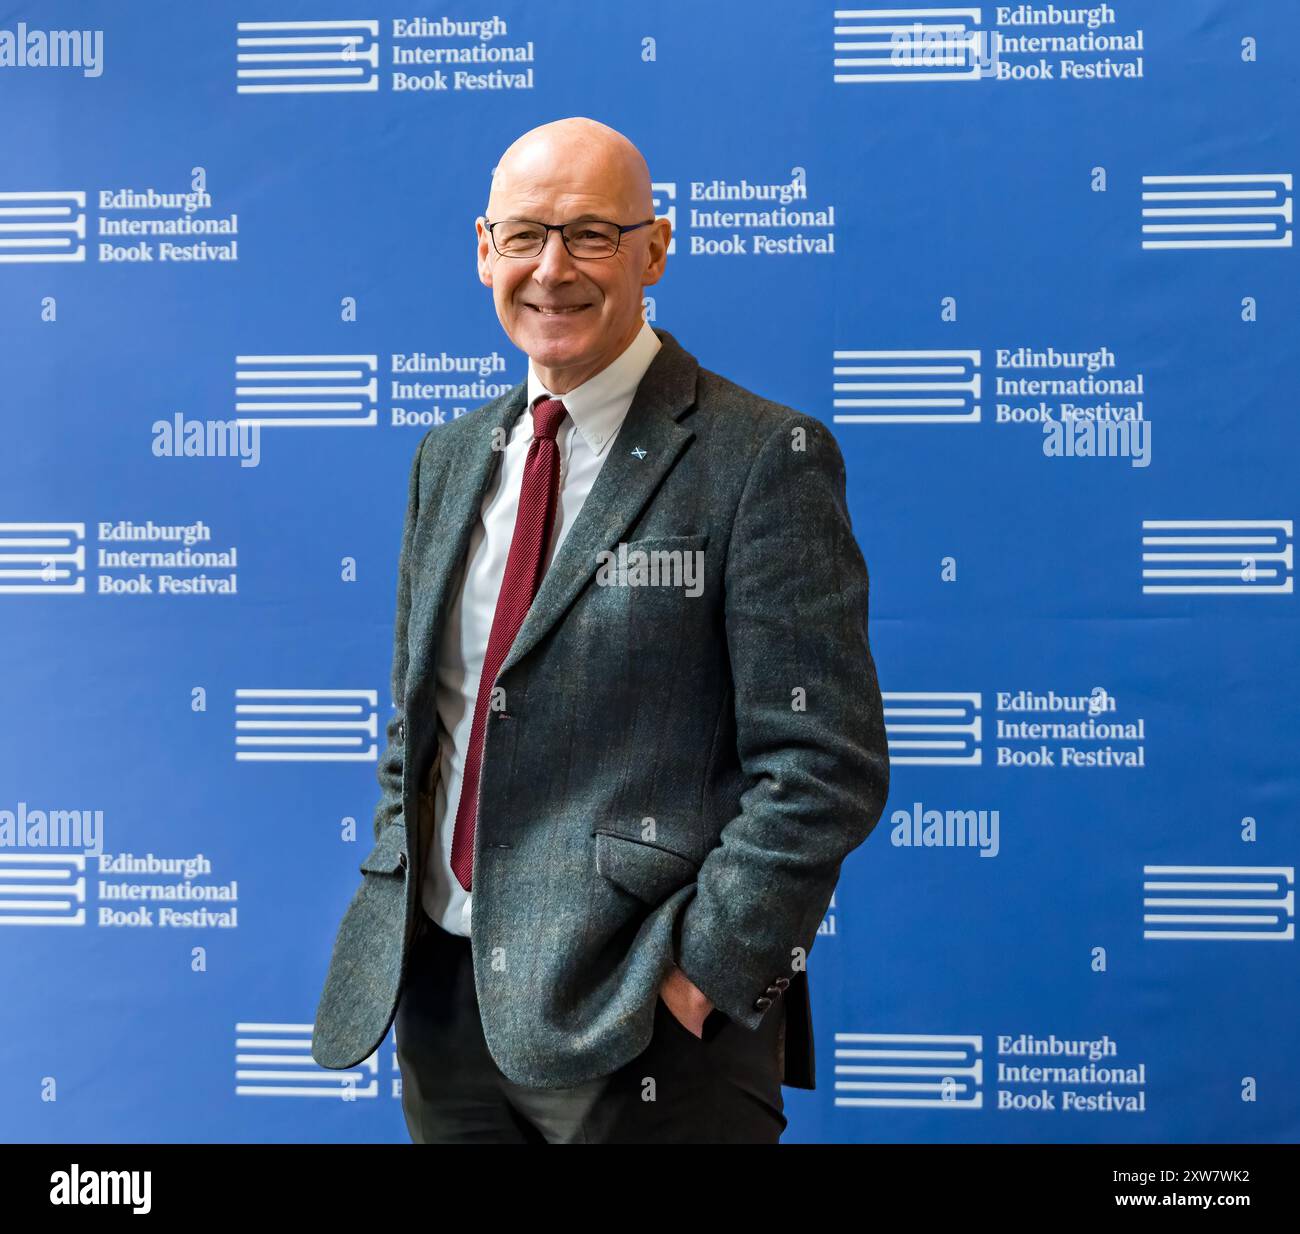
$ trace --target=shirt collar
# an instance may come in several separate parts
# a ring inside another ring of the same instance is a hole
[[[531,408],[540,395],[561,399],[575,426],[595,455],[601,454],[621,426],[636,390],[652,360],[662,344],[647,321],[643,320],[640,330],[625,350],[606,367],[572,390],[561,395],[555,395],[545,387],[529,361],[527,384],[527,409],[531,421]]]

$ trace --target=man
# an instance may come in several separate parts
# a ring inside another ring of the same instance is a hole
[[[527,383],[424,437],[412,465],[400,563],[392,689],[397,712],[388,725],[373,848],[340,929],[316,1020],[312,1054],[323,1067],[350,1068],[373,1052],[394,1021],[407,1127],[416,1142],[777,1141],[786,1124],[780,1085],[815,1086],[806,961],[846,855],[867,837],[882,812],[889,782],[882,705],[867,636],[868,573],[849,524],[841,452],[821,422],[755,395],[705,369],[668,334],[642,320],[642,289],[663,276],[671,224],[654,216],[647,163],[626,137],[592,120],[571,117],[526,132],[500,158],[477,230],[478,269],[508,337],[530,357]]]

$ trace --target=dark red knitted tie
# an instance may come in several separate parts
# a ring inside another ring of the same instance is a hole
[[[516,523],[496,607],[479,684],[453,836],[451,865],[459,884],[468,892],[471,888],[481,760],[487,712],[498,673],[529,610],[542,577],[545,552],[550,542],[558,490],[559,461],[556,433],[567,411],[561,400],[541,396],[533,407],[533,438],[526,457]]]

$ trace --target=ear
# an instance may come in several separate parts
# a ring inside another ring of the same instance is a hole
[[[481,283],[489,288],[493,286],[491,256],[491,238],[486,226],[485,216],[479,216],[475,223],[477,239],[477,260],[478,276]]]
[[[665,217],[657,217],[649,232],[646,256],[646,264],[642,277],[642,286],[657,283],[662,277],[666,264],[667,250],[672,234],[671,222]]]

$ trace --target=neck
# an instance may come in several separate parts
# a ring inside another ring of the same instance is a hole
[[[584,366],[559,369],[548,368],[533,362],[533,368],[538,378],[548,391],[557,396],[568,393],[605,369],[626,351],[640,331],[642,322],[638,317],[629,332],[618,346],[593,363]]]

